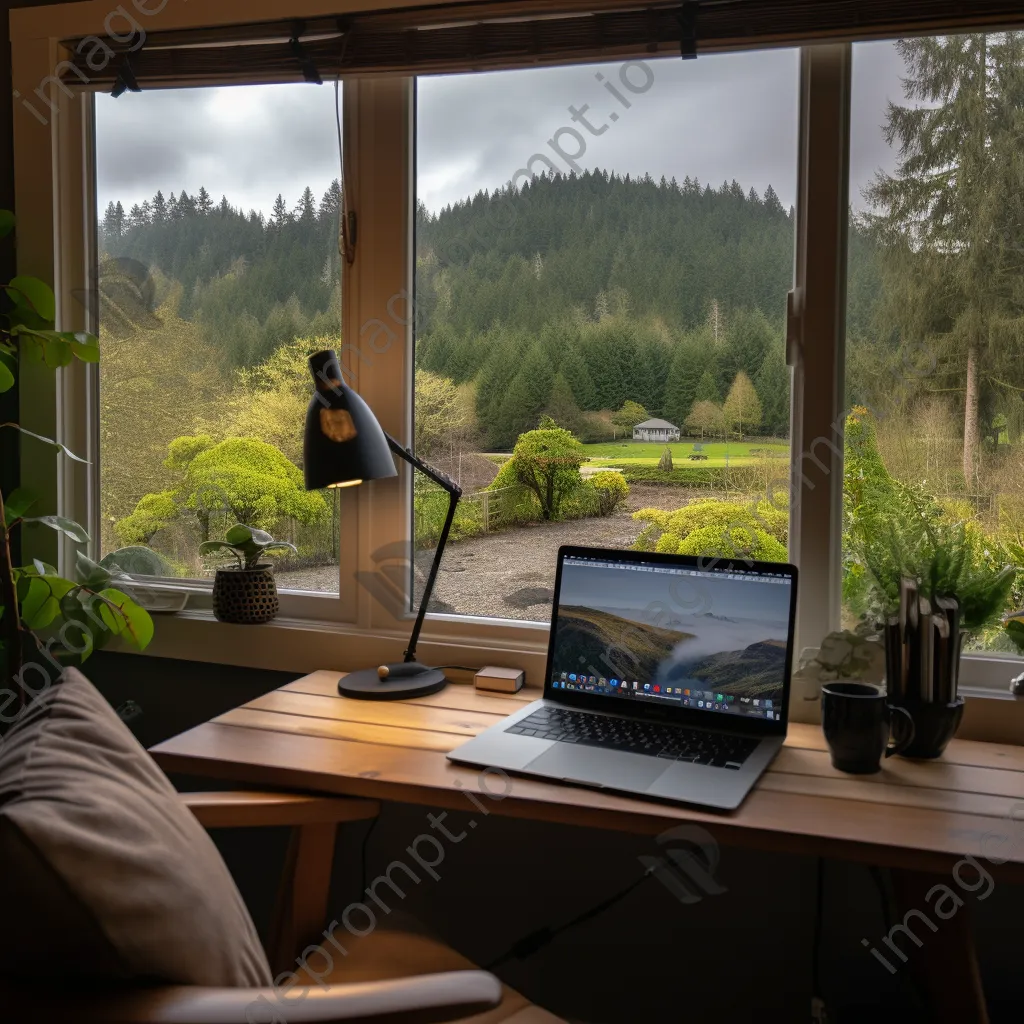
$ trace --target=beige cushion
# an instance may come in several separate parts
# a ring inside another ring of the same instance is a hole
[[[327,985],[377,981],[454,971],[479,969],[476,965],[439,939],[429,934],[412,918],[394,912],[365,937],[354,937],[340,927],[333,932],[336,945],[325,939],[320,946],[324,953],[315,952],[307,954],[306,967],[295,966],[299,981],[277,977],[283,987],[292,984]],[[464,1024],[565,1024],[564,1020],[531,1003],[522,995],[508,986],[502,985],[502,1003],[497,1008],[466,1019]],[[345,956],[337,949],[339,945],[347,951]]]
[[[240,987],[270,984],[270,970],[245,905],[213,842],[178,798],[171,784],[100,694],[78,671],[68,670],[63,680],[41,693],[0,743],[0,863],[3,867],[4,928],[0,929],[0,971],[21,981],[34,978],[52,985],[85,977],[97,981],[154,980],[184,984]]]

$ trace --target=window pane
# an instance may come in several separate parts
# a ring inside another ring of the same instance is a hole
[[[1022,605],[1022,584],[1001,571],[1006,564],[1024,565],[1024,290],[1024,195],[1020,157],[1021,108],[1024,101],[1024,33],[997,33],[866,44],[856,47],[846,396],[851,407],[846,436],[844,618],[847,626],[872,626],[894,610],[901,575],[925,576],[927,597],[961,596],[966,626],[973,630],[969,648],[1009,652],[1017,650],[1001,627],[1002,615]]]
[[[280,587],[338,593],[337,510],[334,494],[304,492],[301,475],[302,424],[310,390],[306,354],[337,344],[340,333],[339,158],[334,89],[300,85],[154,91],[96,99],[97,209],[100,213],[98,282],[100,333],[100,459],[101,551],[136,573],[186,577],[205,577],[217,561],[197,554],[201,541],[219,538],[235,521],[258,527],[295,544],[298,554],[277,559]]]
[[[542,622],[549,618],[557,548],[564,543],[785,559],[788,527],[789,383],[783,340],[786,295],[792,284],[799,62],[795,50],[767,53],[427,78],[418,81],[417,144],[415,445],[419,453],[460,482],[465,492],[435,590],[435,610]],[[413,526],[420,580],[429,564],[447,505],[443,494],[417,483]]]

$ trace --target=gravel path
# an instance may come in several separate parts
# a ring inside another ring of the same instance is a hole
[[[549,618],[558,548],[566,544],[618,548],[631,547],[643,526],[632,519],[632,511],[646,506],[670,510],[710,496],[708,492],[640,485],[632,489],[625,511],[605,518],[533,524],[452,543],[446,549],[431,603],[433,611],[543,622]],[[337,568],[329,566],[278,574],[279,585],[284,588],[337,593]],[[433,550],[417,551],[417,563],[424,575],[429,568]]]

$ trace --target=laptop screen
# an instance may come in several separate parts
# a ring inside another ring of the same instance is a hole
[[[746,716],[784,722],[784,702],[788,678],[795,569],[787,565],[726,563],[704,568],[709,559],[632,555],[617,558],[612,551],[564,554],[553,622],[548,682],[555,691],[570,691],[720,715]]]

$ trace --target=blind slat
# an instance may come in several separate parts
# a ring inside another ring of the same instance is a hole
[[[585,11],[564,9],[557,0],[543,5],[525,0],[508,0],[499,6],[474,4],[356,15],[342,19],[312,19],[301,25],[301,44],[322,76],[435,73],[617,58],[636,54],[680,52],[683,32],[678,5],[640,5],[627,0],[590,0]],[[1019,0],[851,0],[697,0],[697,53],[757,47],[1008,27],[1024,20]],[[113,57],[104,63],[95,39],[64,41],[73,55],[61,78],[70,85],[108,87],[117,82],[125,59],[140,87],[240,81],[299,81],[303,70],[288,42],[297,23],[282,22],[185,32],[151,33],[142,49],[125,54],[126,44],[105,40]]]

